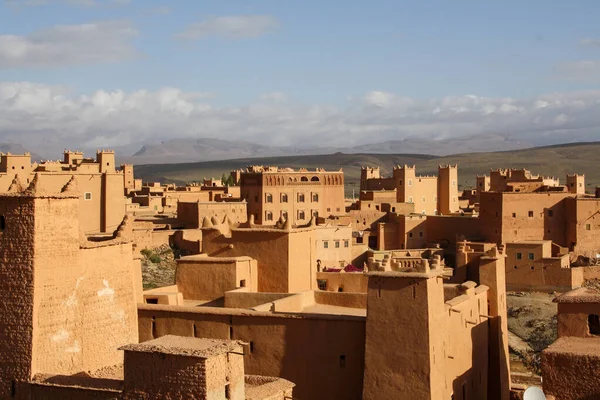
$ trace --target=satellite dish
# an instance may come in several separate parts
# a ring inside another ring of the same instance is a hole
[[[538,387],[533,386],[528,388],[527,388],[525,392],[524,393],[523,400],[546,400],[546,397],[542,390]]]

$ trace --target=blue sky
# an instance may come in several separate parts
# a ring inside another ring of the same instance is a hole
[[[470,95],[497,100],[505,98],[532,103],[540,96],[600,90],[600,31],[597,20],[600,10],[599,1],[407,1],[288,1],[282,0],[228,1],[88,0],[6,0],[0,4],[0,83],[22,82],[64,89],[59,92],[71,101],[78,102],[78,96],[123,91],[125,96],[142,90],[155,92],[169,86],[185,93],[201,93],[202,104],[232,112],[268,99],[287,102],[287,109],[279,103],[274,109],[295,113],[295,121],[317,106],[320,112],[338,110],[338,121],[351,131],[349,112],[375,92],[426,104],[443,104],[444,99]],[[375,136],[382,139],[410,136],[411,125],[399,126],[397,121],[381,129]],[[485,112],[478,126],[482,133],[499,128],[490,128]],[[88,142],[95,137],[108,137],[82,128],[80,133]],[[220,135],[212,132],[185,131],[181,136]],[[461,133],[458,126],[454,132],[445,128],[442,137]],[[289,132],[281,144],[293,143],[293,132]],[[252,140],[262,135],[248,133],[239,137]],[[93,26],[82,34],[75,27]],[[388,96],[384,107],[392,106]],[[566,110],[556,110],[555,118]],[[65,32],[60,26],[74,28]],[[431,135],[440,130],[430,128]]]

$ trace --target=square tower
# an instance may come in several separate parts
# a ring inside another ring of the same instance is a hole
[[[577,194],[581,194],[581,195],[585,194],[585,175],[573,174],[571,175],[567,174],[566,178],[567,186],[569,193]]]
[[[393,167],[393,176],[396,182],[397,192],[396,194],[398,203],[414,203],[417,195],[415,188],[416,182],[416,169],[414,165],[412,166],[405,165]]]
[[[90,242],[80,236],[79,213],[79,192],[74,178],[58,193],[44,191],[37,174],[27,189],[0,195],[0,287],[4,295],[0,308],[0,354],[11,355],[0,359],[0,398],[13,394],[18,382],[28,381],[37,373],[70,374],[93,370],[121,363],[122,356],[117,349],[120,345],[137,341],[137,315],[131,242],[124,236],[125,222],[114,235],[103,242]]]
[[[440,214],[445,215],[454,213],[459,211],[458,192],[458,169],[457,165],[440,165],[438,168],[438,204],[437,209]]]
[[[365,347],[365,365],[363,395],[364,400],[385,399],[400,399],[429,400],[445,398],[444,352],[444,316],[445,309],[442,277],[443,269],[439,263],[434,263],[431,268],[428,263],[423,263],[421,268],[406,271],[376,272],[368,272],[367,313]]]

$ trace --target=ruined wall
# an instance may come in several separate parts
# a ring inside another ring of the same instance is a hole
[[[363,376],[365,332],[365,317],[305,314],[300,316],[280,315],[246,310],[242,312],[205,307],[197,308],[140,305],[138,309],[140,342],[168,334],[211,338],[240,340],[249,343],[244,355],[245,373],[282,377],[295,383],[294,396],[303,399],[361,399]]]

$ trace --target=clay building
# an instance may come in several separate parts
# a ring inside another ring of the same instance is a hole
[[[5,154],[0,155],[0,193],[6,192],[16,178],[16,184],[22,187],[27,187],[37,173],[39,185],[51,192],[60,192],[61,188],[75,175],[79,176],[80,202],[82,218],[80,222],[82,229],[87,233],[112,232],[118,227],[125,214],[124,185],[126,185],[124,170],[117,171],[115,167],[115,156],[113,151],[102,150],[97,152],[96,159],[85,158],[82,152],[65,151],[63,160],[57,161],[47,161],[32,164],[30,154],[19,155]]]
[[[215,216],[220,222],[226,217],[230,218],[233,223],[243,223],[247,222],[247,204],[245,200],[234,202],[203,202],[197,201],[193,202],[187,201],[177,201],[177,219],[186,229],[200,229],[205,218],[211,219]]]
[[[212,257],[249,257],[257,261],[257,275],[255,281],[260,292],[278,292],[287,293],[316,289],[316,274],[318,270],[352,263],[351,228],[347,226],[327,225],[316,225],[313,218],[309,224],[293,227],[289,221],[279,222],[279,226],[269,227],[249,223],[244,227],[228,221],[212,221],[205,219],[202,229],[202,253]]]
[[[241,197],[248,203],[248,215],[254,215],[255,223],[263,225],[273,225],[281,218],[288,220],[294,225],[306,224],[313,217],[321,217],[325,218],[332,215],[343,215],[345,211],[344,188],[344,175],[342,171],[330,172],[318,168],[312,172],[306,169],[294,170],[290,168],[251,166],[241,174],[240,183]]]
[[[579,288],[559,296],[555,300],[558,304],[557,322],[558,326],[558,339],[542,352],[542,374],[544,391],[549,399],[562,400],[591,399],[600,398],[600,381],[597,374],[600,364],[600,294],[595,288]]]
[[[123,399],[158,398],[187,398],[211,400],[215,399],[246,400],[282,400],[292,398],[294,384],[284,379],[244,375],[244,343],[239,341],[193,338],[168,335],[142,343],[123,346],[124,354],[124,380]]]
[[[438,176],[417,176],[415,166],[394,166],[392,177],[382,178],[378,167],[363,167],[361,171],[360,192],[385,191],[395,191],[396,197],[396,203],[410,203],[414,205],[414,213],[434,215],[439,214],[445,215],[459,211],[458,195],[458,166],[442,165],[438,166]]]
[[[86,238],[81,227],[82,215],[80,181],[90,179],[86,176],[72,175],[63,189],[56,192],[46,190],[39,173],[24,190],[13,183],[7,193],[0,194],[0,280],[4,295],[0,312],[1,339],[0,352],[4,355],[0,362],[0,396],[4,398],[16,394],[20,382],[27,382],[39,374],[48,373],[67,375],[109,367],[119,363],[122,358],[117,347],[138,341],[136,303],[141,300],[141,272],[139,263],[135,263],[132,253],[130,220],[126,217],[113,234]]]
[[[151,340],[170,334],[247,342],[243,355],[246,372],[282,377],[295,383],[294,397],[316,399],[373,399],[390,398],[433,399],[444,398],[467,399],[473,398],[508,399],[510,385],[508,376],[504,279],[504,256],[493,244],[484,252],[471,254],[470,264],[476,265],[479,282],[472,281],[448,284],[443,282],[446,271],[438,258],[431,262],[389,263],[389,270],[371,270],[366,274],[345,273],[359,286],[344,286],[343,292],[312,290],[290,293],[255,291],[247,286],[224,292],[222,307],[189,298],[178,299],[179,285],[152,290],[145,293],[145,297],[157,300],[138,306],[140,342]]]

